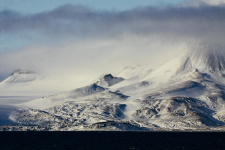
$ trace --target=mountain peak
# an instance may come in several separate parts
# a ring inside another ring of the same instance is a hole
[[[114,78],[111,74],[107,74],[103,76],[103,79],[106,80],[110,80]]]
[[[99,80],[99,81],[96,82],[97,85],[105,87],[108,87],[118,83],[124,80],[124,78],[120,77],[115,77],[111,75],[113,74],[107,74],[102,76],[101,76]]]
[[[24,70],[20,69],[16,69],[9,75],[20,74],[35,74],[37,73],[31,70]]]
[[[3,81],[0,83],[25,83],[33,81],[38,78],[38,74],[36,72],[29,70],[27,70],[17,69],[13,71],[8,78],[7,78]]]

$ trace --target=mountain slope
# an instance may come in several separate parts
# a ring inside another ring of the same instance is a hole
[[[78,99],[78,100],[88,96],[93,95],[100,92],[105,91],[106,89],[95,84],[93,84],[88,86],[87,86],[70,91],[71,92],[67,92],[60,94],[54,95],[45,97],[34,100],[27,103],[22,104],[23,107],[29,107],[39,109],[43,109],[48,108],[53,106],[58,105],[64,102],[69,101],[74,101]]]

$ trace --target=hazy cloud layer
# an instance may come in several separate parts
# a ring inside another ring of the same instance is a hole
[[[219,5],[215,6],[183,7],[157,8],[146,7],[133,9],[128,11],[119,12],[99,11],[94,11],[82,6],[65,5],[51,11],[33,15],[26,16],[16,12],[6,11],[0,12],[0,37],[17,35],[22,38],[28,36],[33,37],[32,44],[25,46],[18,51],[4,52],[0,55],[0,64],[1,72],[9,72],[15,68],[34,69],[43,72],[59,72],[62,74],[68,72],[81,77],[86,77],[110,71],[115,72],[122,68],[125,65],[136,63],[148,63],[153,65],[157,65],[170,58],[178,52],[183,51],[192,43],[199,42],[214,46],[224,47],[225,31],[225,7]]]

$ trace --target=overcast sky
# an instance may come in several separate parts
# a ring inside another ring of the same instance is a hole
[[[131,1],[126,0],[122,1],[84,0],[81,1],[77,0],[55,0],[54,4],[49,0],[20,0],[0,0],[0,74],[6,74],[17,68],[36,70],[40,72],[51,74],[73,74],[78,78],[86,78],[98,75],[104,73],[115,73],[120,71],[124,66],[135,63],[152,65],[152,67],[159,65],[191,47],[192,44],[199,43],[203,43],[213,47],[224,47],[225,31],[225,11],[224,0],[173,0]]]

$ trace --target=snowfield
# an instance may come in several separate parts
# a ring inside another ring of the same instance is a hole
[[[10,114],[10,120],[19,125],[16,126],[1,126],[0,130],[14,130],[18,131],[25,130],[58,130],[62,131],[83,130],[111,130],[120,131],[137,130],[152,131],[161,130],[168,131],[166,130],[210,131],[225,131],[225,56],[223,52],[218,50],[207,50],[191,51],[181,56],[174,59],[154,70],[146,66],[140,66],[136,65],[126,67],[115,77],[110,74],[104,75],[97,79],[90,85],[79,88],[74,90],[40,98],[27,102],[16,104],[20,109]],[[32,82],[38,78],[33,72],[20,73],[16,72],[0,84],[15,84],[19,82]]]

